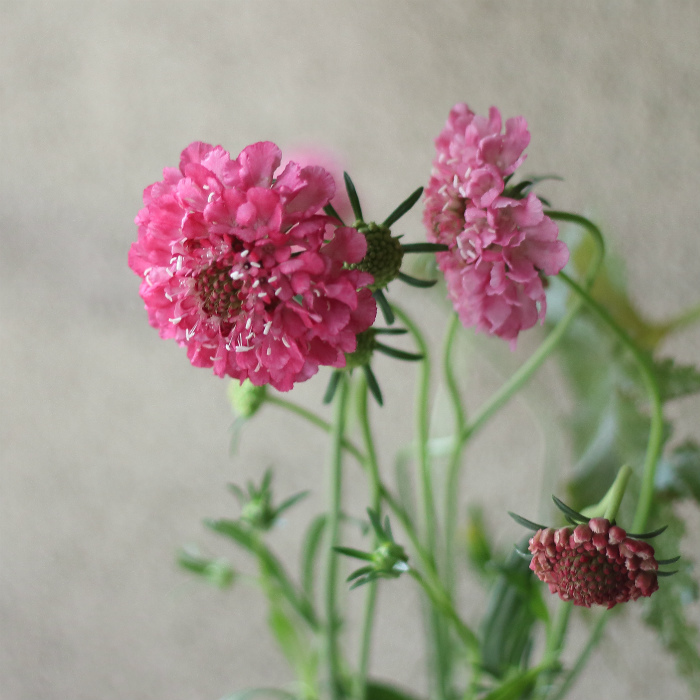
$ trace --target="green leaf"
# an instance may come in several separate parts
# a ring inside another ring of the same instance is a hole
[[[338,220],[343,226],[345,225],[342,219],[337,212],[333,206],[330,203],[323,207],[324,212],[328,215]]]
[[[224,559],[218,558],[214,559],[201,556],[199,553],[191,549],[181,549],[177,554],[177,563],[184,569],[200,576],[210,584],[222,589],[230,587],[233,583],[235,579],[235,573],[232,567]]]
[[[308,496],[311,491],[307,490],[296,494],[290,497],[281,503],[275,510],[275,517],[278,517],[280,514]]]
[[[540,525],[524,518],[524,517],[510,511],[507,513],[519,524],[529,529],[534,531],[539,530],[546,529],[546,526]]]
[[[354,215],[357,221],[363,221],[362,211],[356,189],[348,173],[344,172],[344,179],[347,192]]]
[[[436,284],[438,280],[424,280],[418,279],[402,272],[398,272],[398,279],[411,286],[419,288],[428,288],[432,287]]]
[[[662,459],[658,465],[656,477],[656,488],[666,495],[677,498],[691,498],[700,504],[700,445],[691,440],[689,440],[676,447],[668,457]]]
[[[302,587],[309,600],[314,600],[314,578],[317,556],[320,544],[323,538],[323,533],[326,526],[326,515],[323,514],[316,517],[308,527],[302,548]]]
[[[691,575],[691,562],[684,557],[676,575],[662,579],[659,583],[659,589],[649,598],[644,601],[644,621],[656,630],[663,646],[675,656],[678,671],[683,675],[694,692],[700,695],[700,638],[697,627],[691,622],[692,618],[689,614],[689,606],[698,601],[698,585]],[[655,518],[669,523],[669,528],[663,539],[663,550],[669,552],[676,552],[680,550],[681,541],[685,528],[683,521],[674,514],[671,503],[667,503],[656,507]]]
[[[375,343],[376,349],[388,356],[405,361],[419,361],[425,358],[421,354],[409,352],[387,346],[377,341]]]
[[[365,700],[420,700],[415,696],[410,694],[406,691],[395,686],[376,681],[369,680],[366,685]]]
[[[700,372],[696,366],[677,364],[671,357],[653,362],[653,369],[661,392],[662,400],[666,401],[700,392]]]
[[[535,625],[540,617],[547,614],[538,588],[539,582],[529,569],[529,564],[513,551],[500,567],[498,576],[492,588],[486,613],[481,627],[482,645],[482,658],[485,669],[496,678],[504,678],[510,669],[527,666],[535,632]],[[527,539],[523,539],[521,547],[526,547]]]
[[[423,192],[423,187],[419,187],[390,214],[381,225],[389,228],[398,220],[411,209],[420,198]]]
[[[553,494],[552,499],[559,510],[568,518],[573,521],[579,523],[588,522],[589,518],[574,510],[564,503]]]
[[[382,393],[376,378],[370,366],[371,365],[364,365],[363,369],[366,379],[368,388],[370,392],[380,406],[383,406],[383,400]]]
[[[541,667],[536,667],[528,670],[519,672],[483,697],[482,700],[519,700],[528,697],[528,692],[531,690],[540,674],[544,669]]]
[[[334,370],[331,375],[328,385],[323,398],[323,404],[330,404],[334,397],[340,381],[342,374],[340,370]]]
[[[373,296],[383,315],[387,324],[390,325],[394,323],[395,319],[394,313],[386,297],[381,289],[378,289],[373,292]]]
[[[339,546],[333,547],[334,551],[347,556],[359,559],[368,561],[372,561],[373,559],[372,555],[363,551],[352,548]]]
[[[297,700],[297,696],[293,694],[283,690],[275,688],[254,688],[236,692],[225,696],[220,700],[252,700],[257,697],[262,697],[266,699],[273,698],[279,698],[282,700]]]
[[[449,246],[443,244],[429,243],[421,243],[403,244],[401,247],[403,253],[427,253],[444,252],[449,250]]]

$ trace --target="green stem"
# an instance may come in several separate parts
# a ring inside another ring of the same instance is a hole
[[[265,403],[275,405],[303,418],[325,432],[330,434],[332,430],[332,425],[311,411],[288,400],[277,397],[268,393],[265,399]],[[343,437],[342,442],[342,447],[351,454],[364,466],[366,460],[365,456],[360,451],[351,441]]]
[[[460,478],[463,449],[466,442],[459,439],[464,429],[466,422],[466,417],[460,394],[458,383],[453,370],[452,361],[452,351],[460,323],[458,315],[453,313],[449,323],[444,346],[443,363],[446,386],[452,405],[455,423],[454,438],[454,444],[448,465],[445,500],[445,553],[443,565],[445,575],[446,587],[449,591],[454,591],[454,579],[455,571],[453,553],[454,541],[457,527],[460,487]]]
[[[609,617],[608,611],[603,611],[596,624],[584,648],[581,652],[573,668],[567,673],[563,682],[554,694],[550,696],[548,700],[562,700],[567,694],[569,690],[587,663],[590,655],[601,639],[605,626]]]
[[[700,303],[691,307],[674,318],[663,324],[664,332],[667,333],[676,332],[699,321],[700,321]]]
[[[649,356],[643,352],[603,307],[599,304],[579,285],[563,272],[559,275],[567,284],[608,327],[630,353],[634,359],[646,388],[651,407],[651,427],[642,472],[642,481],[639,499],[632,527],[633,532],[640,532],[644,530],[652,505],[654,490],[654,481],[657,463],[664,443],[664,426],[662,402],[659,387],[655,377]]]
[[[340,379],[335,398],[334,417],[331,434],[332,442],[329,494],[329,508],[327,524],[328,532],[328,551],[326,563],[325,611],[326,615],[326,659],[328,666],[330,699],[335,700],[341,699],[340,674],[340,663],[337,634],[339,623],[336,607],[337,577],[338,558],[333,548],[339,544],[340,515],[341,509],[343,440],[345,427],[348,393],[348,379],[344,374]]]
[[[370,480],[371,498],[371,508],[381,517],[382,488],[376,451],[368,413],[368,386],[363,374],[358,389],[358,416],[367,455],[366,465]],[[367,586],[358,676],[359,691],[357,696],[362,699],[366,697],[366,692],[374,617],[377,593],[377,581],[372,581]]]
[[[514,395],[526,384],[563,337],[582,305],[582,300],[576,300],[569,310],[550,333],[538,349],[511,377],[491,399],[484,405],[476,416],[462,432],[461,440],[465,442],[476,432]],[[584,217],[566,212],[550,210],[545,212],[551,219],[566,221],[583,227],[591,236],[595,244],[594,258],[584,278],[586,288],[590,288],[601,267],[605,251],[604,240],[598,227]],[[561,271],[558,276],[566,276]]]
[[[416,406],[416,424],[417,462],[421,491],[423,511],[424,544],[434,570],[437,550],[436,515],[432,481],[431,468],[428,451],[429,429],[429,413],[430,359],[428,346],[422,333],[410,317],[401,309],[392,305],[395,314],[401,320],[413,337],[423,358],[420,363],[420,373],[417,387]],[[451,666],[450,647],[445,628],[440,617],[435,611],[431,611],[430,616],[431,633],[434,641],[433,656],[431,663],[435,671],[438,700],[442,700],[451,694],[448,687]]]

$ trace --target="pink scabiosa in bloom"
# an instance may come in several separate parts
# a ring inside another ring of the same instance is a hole
[[[428,240],[449,246],[449,250],[437,253],[438,263],[446,278],[449,296],[463,324],[508,340],[514,349],[519,332],[545,319],[546,299],[542,275],[556,275],[568,262],[568,248],[558,239],[558,227],[552,219],[545,215],[540,200],[525,188],[507,188],[508,181],[525,157],[523,153],[530,139],[525,118],[517,117],[507,120],[503,134],[500,111],[492,106],[488,118],[476,115],[464,104],[458,104],[451,111],[445,127],[436,140],[436,155],[430,180],[425,192],[426,202],[424,216]]]
[[[529,542],[529,550],[533,555],[530,566],[540,580],[548,584],[552,593],[557,593],[562,600],[570,601],[579,606],[604,605],[611,608],[620,603],[649,596],[658,589],[657,575],[659,563],[655,558],[654,548],[648,543],[628,536],[625,530],[603,518],[594,518],[586,523],[580,523],[573,528],[567,527],[557,529],[547,528],[537,530]]]
[[[337,227],[334,219],[318,213],[334,195],[335,185],[330,174],[318,166],[302,167],[292,162],[280,169],[281,153],[275,143],[263,142],[246,147],[234,161],[222,147],[195,142],[182,151],[179,169],[165,168],[163,179],[144,190],[144,207],[137,216],[138,238],[129,251],[129,265],[142,279],[140,290],[150,321],[163,338],[173,338],[184,347],[193,366],[212,367],[215,373],[286,391],[315,374],[319,365],[345,366],[345,353],[355,351],[357,335],[372,325],[376,314],[375,302],[366,286],[374,281],[371,275],[347,267],[362,260],[366,251],[365,237],[352,228]]]

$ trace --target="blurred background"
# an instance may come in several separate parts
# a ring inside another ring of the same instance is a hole
[[[363,1],[95,2],[4,1],[0,2],[0,394],[0,700],[215,699],[240,688],[287,682],[291,674],[270,640],[260,593],[241,585],[220,593],[177,569],[173,554],[182,543],[194,542],[249,569],[251,563],[205,532],[200,519],[238,513],[225,483],[257,479],[272,464],[279,497],[312,487],[312,495],[288,514],[272,540],[293,562],[301,530],[323,505],[325,442],[271,407],[245,427],[236,456],[229,455],[231,417],[224,381],[189,365],[183,351],[150,328],[127,259],[144,186],[160,179],[163,167],[177,165],[180,151],[194,139],[222,145],[235,156],[247,143],[273,139],[284,151],[312,144],[334,151],[355,179],[369,217],[381,219],[429,176],[434,140],[454,102],[465,101],[480,114],[497,104],[505,117],[525,115],[532,135],[525,173],[559,173],[565,181],[544,188],[556,208],[584,213],[600,224],[627,265],[628,282],[644,313],[658,319],[699,300],[700,4],[689,2],[435,2]],[[470,461],[464,499],[489,498],[493,527],[507,543],[520,534],[503,515],[509,509],[532,515],[538,490],[531,475],[542,461],[542,445],[532,437],[531,409],[517,401],[502,414],[509,442],[495,429],[479,438]],[[633,609],[622,624],[613,625],[571,697],[689,698],[669,659]],[[408,580],[383,587],[372,672],[421,693],[425,687],[418,601]],[[388,362],[378,367],[388,401],[381,421],[391,449],[411,436],[400,408],[412,398],[405,368]],[[699,361],[697,328],[677,337],[663,349],[687,362]],[[348,511],[361,516],[366,503],[365,482],[348,468]],[[698,399],[673,403],[681,434],[697,429]],[[400,298],[441,333],[432,310],[445,304],[407,293]],[[294,390],[294,400],[318,407],[328,373]],[[474,380],[473,397],[489,394],[499,378],[485,370]],[[419,211],[401,221],[406,240],[422,240]],[[525,339],[511,361],[522,362],[532,347]],[[483,603],[477,595],[463,600],[466,613]]]

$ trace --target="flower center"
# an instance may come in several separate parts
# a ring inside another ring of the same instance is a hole
[[[224,321],[229,321],[238,314],[241,308],[241,301],[238,295],[241,286],[240,282],[235,282],[231,277],[231,266],[224,261],[216,261],[195,276],[194,290],[200,300],[202,311],[209,316],[218,316]]]

